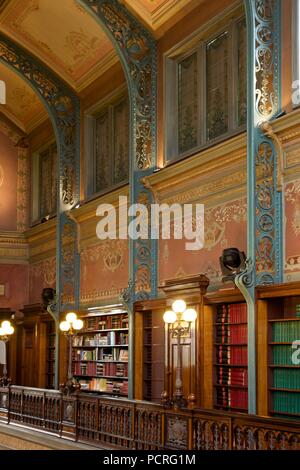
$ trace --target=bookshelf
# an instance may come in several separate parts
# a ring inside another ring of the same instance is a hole
[[[55,325],[54,321],[50,320],[46,322],[46,339],[47,337],[46,344],[46,388],[51,389],[55,388],[54,384],[55,370],[54,371],[55,365],[55,342],[56,338]]]
[[[265,416],[294,420],[300,418],[300,364],[293,364],[292,353],[298,350],[293,348],[293,342],[300,340],[300,319],[299,315],[300,305],[300,282],[295,282],[257,288],[257,300],[258,308],[257,312],[258,342],[258,413]]]
[[[128,315],[126,311],[119,308],[110,310],[96,311],[80,316],[84,323],[83,329],[73,338],[73,374],[80,384],[82,391],[121,396],[128,397],[128,391]]]
[[[162,318],[161,311],[145,311],[143,317],[143,399],[148,401],[159,402],[161,401],[161,394],[164,388],[165,335],[165,327]]]
[[[248,406],[248,369],[247,332],[247,307],[245,302],[229,303],[224,302],[216,305],[215,309],[214,324],[214,356],[213,361],[214,371],[213,375],[214,379],[214,407],[218,409],[242,412],[247,412]]]
[[[300,296],[296,296],[277,299],[269,301],[268,321],[269,325],[268,337],[269,345],[269,374],[269,414],[275,417],[293,419],[300,419],[300,365],[293,364],[293,342],[300,339],[300,316],[299,312],[300,300]]]

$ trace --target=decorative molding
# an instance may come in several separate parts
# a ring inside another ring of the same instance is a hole
[[[156,154],[157,114],[156,106],[157,98],[157,57],[156,42],[150,33],[116,0],[80,0],[79,4],[83,6],[97,19],[108,34],[116,48],[123,66],[129,88],[131,133],[130,140],[130,154],[132,159],[130,167],[130,203],[133,204],[145,198],[151,203],[153,194],[141,184],[141,179],[151,173],[157,164]],[[157,240],[130,240],[129,278],[132,279],[135,290],[134,301],[149,296],[156,296],[157,284]]]
[[[97,301],[101,301],[109,299],[111,300],[114,299],[119,299],[120,296],[123,291],[123,288],[117,288],[112,286],[110,289],[99,290],[95,290],[95,289],[89,292],[81,292],[80,300],[80,304],[83,306],[88,305],[92,305],[96,303]]]
[[[27,241],[24,236],[15,232],[0,232],[0,264],[28,264],[28,245]]]

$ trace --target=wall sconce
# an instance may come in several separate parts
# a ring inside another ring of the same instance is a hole
[[[227,248],[229,249],[224,249],[222,255],[219,259],[222,272],[223,276],[222,281],[224,282],[229,280],[234,282],[235,276],[242,271],[246,269],[246,257],[244,252],[242,252],[236,248]]]
[[[4,357],[3,372],[3,376],[0,380],[0,386],[3,387],[7,386],[11,383],[11,379],[7,377],[7,343],[9,340],[10,336],[14,333],[14,329],[10,322],[11,321],[4,321],[1,323],[0,332],[0,340],[4,342]]]
[[[68,367],[67,382],[59,387],[63,394],[69,394],[78,391],[80,388],[80,383],[76,382],[73,376],[72,369],[72,349],[73,337],[77,332],[83,328],[83,321],[80,319],[78,319],[76,313],[71,312],[66,315],[66,319],[60,323],[60,330],[67,336],[68,340]]]
[[[195,309],[191,308],[187,308],[185,301],[177,299],[172,303],[172,310],[168,310],[164,313],[163,318],[164,322],[168,325],[168,330],[172,337],[177,339],[177,359],[175,383],[175,392],[172,401],[168,399],[167,392],[163,392],[162,396],[165,405],[170,406],[174,406],[174,408],[181,408],[186,407],[188,402],[185,398],[183,392],[182,369],[182,347],[181,338],[190,332],[191,323],[195,321],[197,317],[197,313]],[[193,394],[191,397],[193,401],[194,399]]]

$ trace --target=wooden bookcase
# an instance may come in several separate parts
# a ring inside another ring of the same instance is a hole
[[[136,306],[135,319],[135,398],[155,402],[161,402],[161,394],[164,389],[165,376],[164,372],[165,366],[165,326],[163,320],[164,308],[155,301],[153,302],[147,302],[147,309],[143,311],[145,304]]]
[[[300,283],[291,283],[283,285],[258,289],[258,315],[259,321],[258,325],[263,333],[263,337],[259,336],[258,353],[259,353],[258,362],[261,363],[262,359],[268,359],[262,364],[261,383],[259,389],[259,399],[263,399],[266,404],[265,410],[259,410],[274,417],[289,419],[300,419],[300,365],[293,363],[292,357],[294,352],[293,345],[294,341],[300,340],[300,317],[296,306],[300,306]]]
[[[204,353],[208,346],[207,339],[211,321],[209,315],[203,314],[203,299],[209,280],[203,275],[194,275],[183,278],[167,280],[160,288],[164,293],[164,297],[158,299],[142,301],[135,304],[134,321],[135,344],[134,359],[135,382],[134,391],[134,398],[157,402],[161,402],[161,395],[164,391],[171,400],[175,391],[175,381],[178,352],[177,338],[173,337],[169,327],[164,324],[163,317],[165,310],[169,309],[175,299],[184,299],[189,307],[195,308],[198,313],[197,321],[192,324],[188,333],[181,338],[183,394],[186,398],[195,394],[195,402],[198,406],[207,407],[210,394],[206,394],[207,381],[208,375],[211,375],[212,360],[207,361],[207,357]]]
[[[46,322],[46,388],[53,389],[55,388],[54,384],[55,372],[55,343],[56,337],[55,324],[54,320],[50,320]]]
[[[73,373],[75,378],[79,381],[82,391],[111,395],[128,397],[128,391],[128,314],[123,308],[117,308],[113,309],[103,309],[80,315],[84,323],[83,329],[74,337],[73,344]]]
[[[247,307],[240,293],[234,288],[227,288],[205,296],[205,304],[204,313],[207,317],[206,326],[206,332],[213,340],[207,339],[206,355],[212,355],[212,362],[207,358],[206,365],[207,377],[209,377],[206,392],[210,398],[206,402],[207,406],[222,410],[229,411],[247,412],[248,406],[248,364],[247,344],[248,340],[247,335]],[[212,318],[213,324],[208,318]]]

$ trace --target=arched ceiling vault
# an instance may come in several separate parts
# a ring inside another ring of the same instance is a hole
[[[94,18],[75,0],[0,0],[0,31],[40,59],[74,89],[79,94],[90,84],[119,60],[111,42]],[[39,99],[28,85],[19,77],[4,65],[0,65],[0,78],[7,83],[7,104],[0,110],[23,131],[27,133],[34,129],[38,124],[47,118],[47,113]],[[179,15],[185,14],[192,8],[198,5],[203,0],[120,0],[125,6],[157,36],[165,24],[170,25],[170,21]]]

